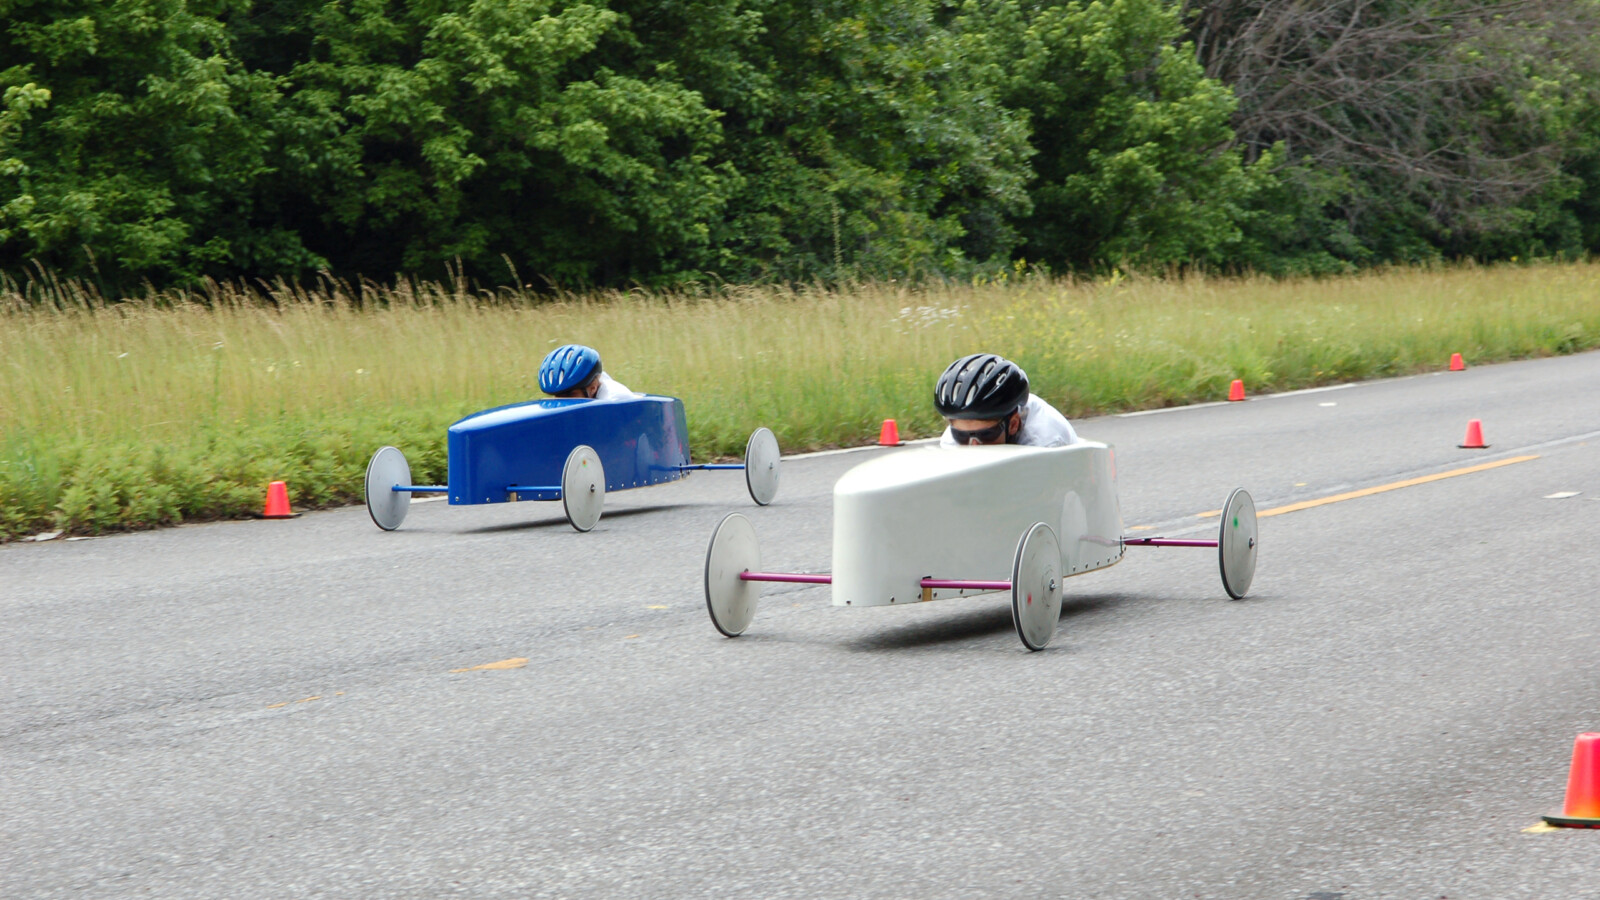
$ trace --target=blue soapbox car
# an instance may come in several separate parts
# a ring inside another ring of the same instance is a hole
[[[743,469],[751,498],[759,505],[768,505],[777,492],[780,450],[772,431],[759,427],[748,440],[743,464],[691,464],[684,405],[676,398],[646,394],[614,399],[543,399],[489,409],[461,419],[447,428],[448,485],[414,485],[403,452],[389,445],[379,449],[368,464],[365,485],[367,507],[374,523],[383,530],[395,530],[404,521],[413,492],[446,493],[450,505],[471,505],[532,500],[561,501],[570,524],[581,533],[591,530],[600,518],[605,493],[677,481],[696,469]]]

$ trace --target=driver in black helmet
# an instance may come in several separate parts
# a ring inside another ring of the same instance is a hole
[[[1058,411],[1030,392],[1027,376],[1016,364],[995,354],[979,353],[965,356],[951,363],[939,377],[935,389],[935,403],[938,410],[950,423],[940,442],[945,446],[1010,443],[1033,446],[1063,446],[1080,441],[1068,420]]]

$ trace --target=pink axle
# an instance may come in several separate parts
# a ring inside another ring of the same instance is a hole
[[[818,584],[832,584],[832,574],[769,573],[744,571],[740,573],[739,578],[743,581],[799,583]]]
[[[1011,590],[1011,581],[956,580],[925,578],[920,580],[919,586],[924,589],[942,589],[996,591]],[[738,577],[743,581],[818,584],[832,584],[832,574],[777,573],[744,571]],[[1130,546],[1181,547],[1217,548],[1218,540],[1194,539],[1170,539],[1154,537],[1150,538],[1124,538],[1123,543]]]
[[[832,574],[773,573],[744,571],[738,577],[743,581],[798,583],[813,584],[832,584]],[[998,591],[1011,589],[1011,581],[1001,581],[950,580],[926,578],[920,580],[919,586],[926,589],[953,589]]]
[[[920,580],[920,587],[927,589],[991,590],[996,591],[1009,590],[1013,587],[1011,581],[989,581],[953,580],[927,578]]]
[[[1218,547],[1218,540],[1147,538],[1125,538],[1122,542],[1126,545],[1182,547],[1208,547],[1213,548]]]

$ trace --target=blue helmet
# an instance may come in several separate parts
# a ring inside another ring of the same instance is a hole
[[[602,369],[598,352],[584,345],[568,344],[551,351],[540,366],[539,379],[540,389],[549,394],[557,394],[584,387],[601,373]]]

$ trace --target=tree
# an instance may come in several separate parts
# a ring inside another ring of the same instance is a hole
[[[1183,31],[1175,6],[1158,0],[1104,0],[1100,2],[1024,2],[1020,0],[968,0],[959,19],[967,51],[998,78],[1002,103],[1028,113],[1036,174],[1029,187],[1034,209],[1017,223],[1026,238],[1023,254],[1058,267],[1095,268],[1126,263],[1144,267],[1225,260],[1241,236],[1236,224],[1245,201],[1261,188],[1261,175],[1242,165],[1229,124],[1235,103],[1226,86],[1204,75],[1191,47],[1177,42]]]
[[[993,85],[963,57],[958,35],[940,20],[940,4],[923,0],[801,2],[780,0],[760,6],[762,27],[751,49],[748,90],[718,93],[734,163],[746,178],[721,232],[723,271],[736,277],[913,277],[930,274],[964,275],[983,266],[1005,265],[1018,238],[1010,220],[1027,210],[1028,144],[1023,116],[1001,104]]]
[[[504,257],[528,272],[573,284],[648,278],[679,267],[709,240],[709,225],[726,201],[730,174],[709,161],[721,137],[716,113],[680,81],[665,60],[640,60],[626,15],[601,6],[537,0],[477,0],[453,4],[371,1],[347,4],[305,4],[302,16],[286,16],[291,33],[274,37],[294,46],[302,29],[310,31],[309,56],[288,70],[289,100],[308,109],[325,109],[338,125],[284,184],[318,212],[318,221],[305,223],[340,271],[366,273],[437,272],[457,258],[476,274],[505,277]]]
[[[1189,32],[1207,74],[1228,84],[1240,101],[1233,124],[1247,163],[1279,147],[1280,173],[1326,225],[1314,239],[1358,261],[1419,259],[1441,254],[1503,253],[1510,244],[1560,232],[1558,207],[1576,194],[1578,183],[1563,167],[1574,144],[1575,106],[1600,75],[1600,7],[1588,0],[1523,0],[1519,2],[1469,2],[1465,0],[1192,0],[1187,4]]]
[[[271,77],[245,72],[231,55],[228,36],[216,15],[227,10],[226,0],[210,3],[175,0],[58,0],[0,0],[0,58],[10,63],[0,74],[6,109],[0,135],[7,161],[0,167],[0,268],[17,268],[33,258],[69,275],[88,274],[122,286],[146,278],[162,281],[195,277],[209,271],[273,271],[316,264],[316,256],[253,204],[253,185],[268,163],[277,123],[277,85]]]
[[[312,121],[321,110],[336,127],[296,146],[301,158],[272,177],[270,195],[300,197],[295,227],[342,272],[432,271],[457,258],[479,278],[504,278],[507,258],[522,272],[573,284],[901,275],[951,271],[1005,258],[1016,240],[1006,218],[1025,208],[1026,144],[1020,117],[1001,107],[967,69],[929,0],[823,4],[770,0],[626,0],[568,4],[550,0],[325,4],[310,0],[281,0],[239,26],[246,65],[285,72],[286,103]]]

